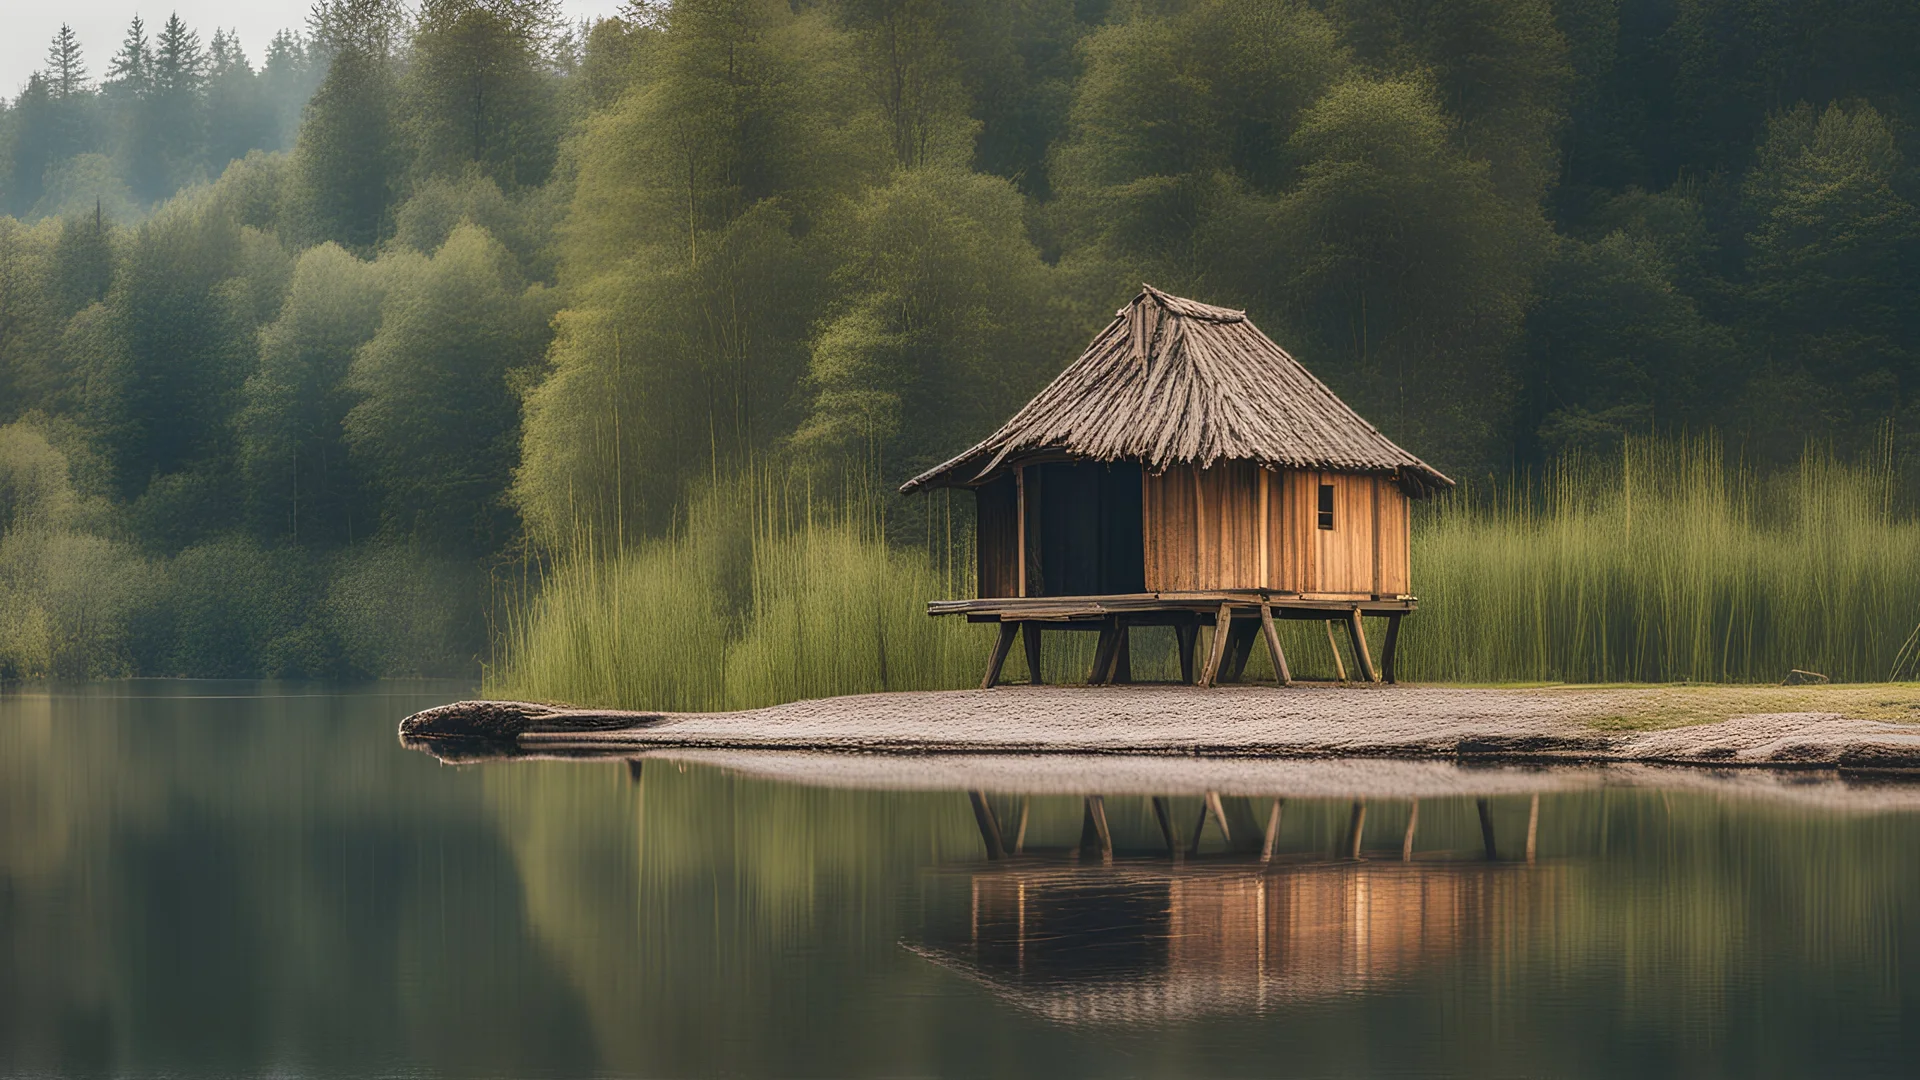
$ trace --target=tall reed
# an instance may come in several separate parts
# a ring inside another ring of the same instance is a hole
[[[1895,478],[1889,455],[1849,464],[1812,450],[1789,472],[1764,479],[1728,460],[1711,438],[1629,439],[1616,459],[1571,459],[1547,473],[1540,483],[1454,494],[1429,507],[1416,519],[1413,576],[1422,609],[1407,620],[1401,671],[1411,679],[1482,681],[1778,681],[1792,668],[1812,669],[1851,682],[1912,674],[1901,649],[1920,621],[1920,525],[1894,512]]]

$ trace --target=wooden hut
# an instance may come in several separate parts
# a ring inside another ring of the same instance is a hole
[[[902,485],[903,494],[934,487],[966,487],[977,495],[978,598],[930,602],[930,615],[956,614],[1002,626],[983,684],[993,686],[1018,629],[1023,629],[1029,668],[1038,682],[1041,627],[1101,631],[1091,682],[1126,680],[1129,626],[1172,625],[1178,637],[1184,677],[1191,682],[1199,628],[1215,628],[1199,682],[1235,679],[1262,630],[1282,683],[1292,680],[1272,622],[1276,618],[1311,618],[1345,625],[1362,678],[1376,679],[1362,616],[1388,620],[1380,673],[1390,682],[1400,618],[1416,607],[1410,577],[1409,501],[1451,486],[1452,481],[1384,436],[1236,310],[1202,304],[1145,286],[1070,366],[988,439]]]

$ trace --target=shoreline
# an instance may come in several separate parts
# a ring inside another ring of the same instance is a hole
[[[400,736],[409,741],[471,740],[508,752],[595,755],[677,750],[719,752],[781,751],[847,755],[1140,756],[1239,759],[1385,758],[1547,764],[1624,764],[1905,773],[1920,769],[1920,685],[1852,684],[1803,687],[1731,686],[1479,688],[1424,685],[1191,688],[1183,686],[1007,686],[986,690],[895,692],[820,699],[734,712],[678,713],[585,709],[509,701],[464,701],[419,712],[401,721]]]

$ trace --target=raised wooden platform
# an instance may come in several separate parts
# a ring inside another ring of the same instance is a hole
[[[1184,682],[1194,683],[1194,654],[1200,627],[1213,627],[1206,663],[1197,681],[1202,687],[1239,680],[1256,636],[1264,637],[1282,686],[1292,684],[1291,675],[1273,623],[1279,619],[1312,619],[1326,622],[1339,678],[1346,682],[1345,665],[1334,639],[1334,623],[1344,624],[1363,680],[1393,682],[1400,619],[1418,606],[1413,596],[1386,597],[1280,594],[1255,590],[1145,593],[1094,596],[1010,597],[929,601],[928,615],[964,615],[972,622],[996,622],[1002,627],[981,686],[995,686],[1016,633],[1023,637],[1032,682],[1040,683],[1040,635],[1043,629],[1098,631],[1101,637],[1088,683],[1129,682],[1128,629],[1133,626],[1172,626],[1176,632]],[[1365,616],[1384,617],[1388,622],[1379,672],[1375,672],[1362,621]]]

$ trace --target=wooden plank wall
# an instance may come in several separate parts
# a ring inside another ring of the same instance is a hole
[[[1152,592],[1258,588],[1308,595],[1364,598],[1408,593],[1408,499],[1389,478],[1371,475],[1263,470],[1249,463],[1227,463],[1205,470],[1176,468],[1145,478],[1146,588]],[[1318,529],[1318,491],[1323,482],[1334,487],[1334,529]],[[1266,514],[1266,553],[1264,573],[1261,558],[1261,510]]]

